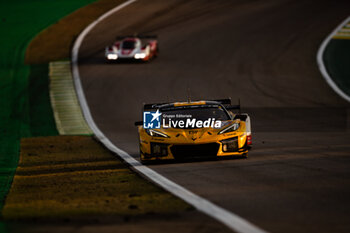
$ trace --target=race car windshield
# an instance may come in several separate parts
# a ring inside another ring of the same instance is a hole
[[[191,118],[195,118],[198,120],[202,120],[204,121],[210,118],[215,118],[215,120],[222,120],[220,121],[230,120],[230,118],[226,111],[220,106],[218,105],[210,105],[212,106],[204,105],[199,105],[197,106],[186,106],[176,107],[161,109],[161,112],[169,118],[175,118],[178,120],[182,119],[185,120],[190,117]]]
[[[135,47],[135,41],[127,40],[125,41],[123,41],[122,46],[123,49],[134,49]]]

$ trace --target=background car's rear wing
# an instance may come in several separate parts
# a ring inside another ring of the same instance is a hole
[[[131,35],[117,36],[116,38],[117,40],[121,40],[127,38],[132,38],[136,37],[142,39],[156,39],[159,37],[156,35],[143,35],[133,34],[135,35]]]
[[[156,35],[139,35],[137,36],[141,39],[156,39],[159,37]]]

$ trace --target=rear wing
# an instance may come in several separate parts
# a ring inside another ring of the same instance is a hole
[[[170,104],[168,103],[152,103],[150,104],[144,104],[143,110],[145,111],[148,110],[153,110],[157,109],[161,106],[166,104]]]
[[[134,37],[142,39],[156,39],[159,37],[156,35],[141,35],[136,34],[132,35],[128,35],[118,36],[116,38],[117,40],[121,40],[127,38],[134,38]]]
[[[231,99],[229,98],[227,99],[223,99],[211,100],[217,102],[218,102],[224,106],[227,110],[234,110],[236,109],[240,111],[241,110],[240,103],[240,99],[238,99],[238,104],[236,105],[232,105],[231,103]]]
[[[236,105],[232,105],[231,103],[231,99],[229,98],[227,99],[220,99],[205,101],[208,102],[217,102],[221,104],[228,110],[232,110],[236,109],[240,110],[241,109],[240,105],[240,101],[238,98],[238,104]],[[158,103],[144,104],[144,110],[150,110],[157,109],[161,106],[164,105],[169,104],[171,103],[162,102],[164,103]]]
[[[140,35],[136,36],[139,37],[141,39],[158,39],[158,36],[156,35]]]

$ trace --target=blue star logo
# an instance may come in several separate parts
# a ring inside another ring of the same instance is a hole
[[[160,128],[161,126],[161,121],[160,116],[163,114],[159,112],[159,108],[156,112],[146,111],[143,114],[143,126],[145,129],[149,129]]]

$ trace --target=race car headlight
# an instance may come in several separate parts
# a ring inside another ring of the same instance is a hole
[[[154,137],[160,137],[169,138],[169,136],[164,133],[151,129],[146,129],[146,133],[151,136]]]
[[[112,60],[116,60],[118,58],[117,54],[108,54],[107,57],[107,59]]]
[[[134,56],[135,59],[144,59],[146,56],[146,54],[144,53],[136,53]]]
[[[238,147],[238,139],[239,138],[236,137],[227,139],[221,141],[222,145],[222,151],[225,152],[232,152],[237,151]]]
[[[235,123],[225,128],[218,133],[219,134],[221,134],[235,131],[239,128],[240,124],[239,123]]]

